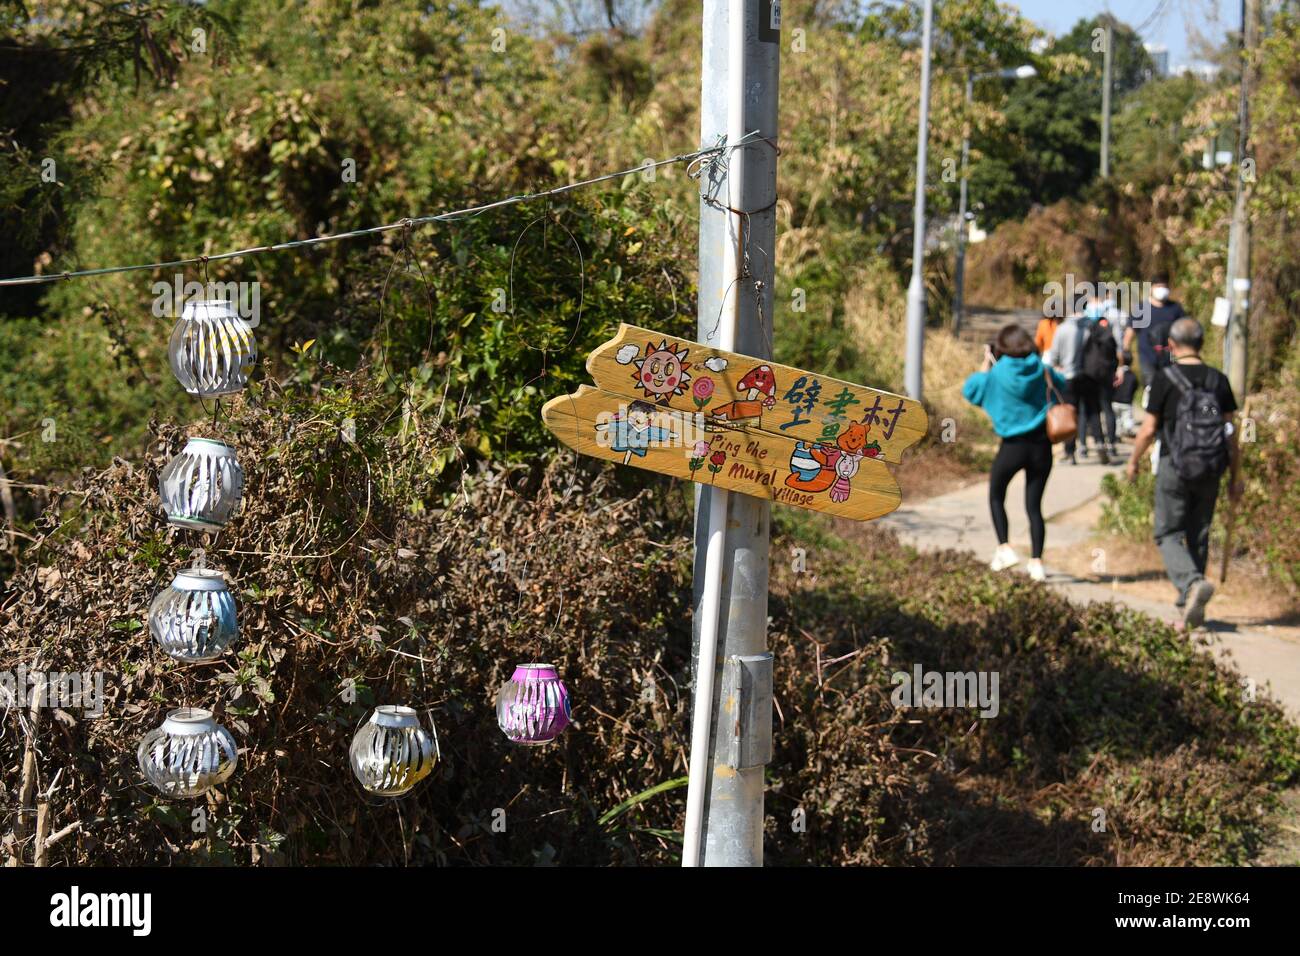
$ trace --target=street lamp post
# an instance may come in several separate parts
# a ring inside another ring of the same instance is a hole
[[[908,396],[918,401],[922,400],[922,373],[926,303],[922,272],[924,256],[925,224],[925,188],[926,184],[933,8],[933,0],[925,0],[922,31],[922,62],[914,214],[914,232],[912,273],[907,294],[905,365],[904,371],[905,387]]]
[[[1109,157],[1110,149],[1111,98],[1113,60],[1113,24],[1108,20],[1105,29],[1103,59],[1102,120],[1102,134],[1100,154],[1100,176],[1104,179],[1109,177],[1110,167]]]
[[[953,334],[959,333],[964,314],[964,284],[965,258],[968,230],[968,159],[970,144],[970,109],[972,105],[974,83],[978,80],[995,77],[1003,79],[1028,79],[1037,75],[1037,70],[1031,65],[1024,65],[1020,67],[979,74],[968,74],[965,87],[966,121],[964,128],[961,158],[961,171],[959,191],[958,229],[955,270],[955,284],[953,314]]]
[[[973,88],[975,76],[968,73],[965,86],[965,103],[966,113],[961,155],[961,169],[959,193],[958,227],[955,272],[955,284],[953,310],[953,334],[959,333],[964,311],[964,282],[965,256],[968,232],[967,213],[968,191],[968,175],[967,171],[970,142],[970,109],[973,102]]]

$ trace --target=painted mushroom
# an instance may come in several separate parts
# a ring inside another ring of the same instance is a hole
[[[769,365],[761,365],[749,371],[740,381],[737,386],[738,390],[750,400],[756,400],[761,395],[763,399],[762,403],[764,408],[772,408],[776,403],[776,378]]]

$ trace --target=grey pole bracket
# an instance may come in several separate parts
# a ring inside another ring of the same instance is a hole
[[[728,657],[724,664],[721,696],[723,712],[730,718],[725,725],[729,731],[723,747],[727,766],[735,770],[746,770],[765,766],[771,761],[773,742],[772,734],[773,654],[769,652],[760,655]]]

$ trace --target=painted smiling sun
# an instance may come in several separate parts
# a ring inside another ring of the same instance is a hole
[[[634,359],[635,370],[633,377],[637,384],[646,394],[660,404],[667,405],[673,396],[683,394],[692,377],[687,371],[691,363],[684,361],[689,350],[683,349],[679,352],[670,347],[665,340],[657,348],[651,343],[646,343],[644,356]]]

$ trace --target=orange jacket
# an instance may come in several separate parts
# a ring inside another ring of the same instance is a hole
[[[1034,338],[1035,343],[1041,355],[1045,355],[1051,346],[1057,329],[1062,321],[1058,318],[1043,318],[1038,322]]]

